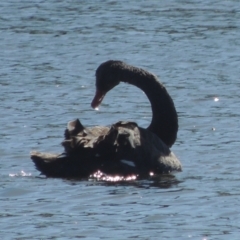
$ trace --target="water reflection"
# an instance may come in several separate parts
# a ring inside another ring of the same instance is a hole
[[[154,187],[156,188],[165,189],[169,189],[173,187],[177,187],[178,185],[179,184],[183,182],[182,180],[178,180],[177,177],[171,174],[154,175],[146,178],[138,178],[140,177],[134,175],[125,177],[121,176],[112,176],[104,174],[100,172],[98,172],[92,175],[91,175],[89,179],[71,179],[65,180],[68,184],[73,185],[78,185],[80,181],[81,182],[85,180],[86,181],[88,186],[131,186],[133,187],[146,189]]]
[[[147,179],[132,181],[126,182],[128,181],[114,182],[101,182],[102,185],[107,186],[117,185],[122,186],[133,186],[133,187],[146,189],[154,187],[157,188],[164,189],[168,189],[174,187],[175,187],[182,182],[178,180],[175,176],[171,175],[165,175],[161,176],[149,177],[149,179]]]

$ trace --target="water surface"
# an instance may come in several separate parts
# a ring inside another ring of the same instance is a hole
[[[0,187],[0,235],[1,239],[161,239],[239,239],[240,221],[239,133],[240,41],[240,3],[234,0],[226,1],[189,1],[117,1],[53,1],[36,1],[8,1],[0,3],[0,60],[1,64],[0,73],[0,157],[1,180]],[[90,104],[95,91],[94,82],[95,70],[99,64],[110,59],[119,59],[152,72],[158,76],[165,85],[173,99],[179,114],[179,129],[178,138],[172,149],[183,163],[183,172],[159,179],[135,181],[130,183],[108,183],[92,181],[70,181],[40,177],[29,157],[29,151],[34,150],[62,152],[61,142],[67,122],[79,117],[83,124],[87,126],[111,124],[119,120],[132,120],[144,127],[148,126],[151,118],[150,106],[145,96],[140,90],[125,84],[121,84],[107,95],[99,111],[91,110]]]

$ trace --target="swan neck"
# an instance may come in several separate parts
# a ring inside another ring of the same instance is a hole
[[[151,131],[157,135],[168,147],[171,147],[174,143],[177,137],[178,125],[178,119],[176,110],[172,99],[168,93],[166,89],[158,80],[156,76],[144,70],[136,68],[132,68],[127,74],[126,71],[121,81],[126,82],[135,86],[141,89],[147,96],[151,104],[152,112],[152,121],[147,129]]]

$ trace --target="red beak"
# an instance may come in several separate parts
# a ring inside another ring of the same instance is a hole
[[[105,92],[99,91],[101,90],[96,90],[96,92],[91,104],[92,108],[94,108],[94,109],[98,107],[101,103],[105,95]]]

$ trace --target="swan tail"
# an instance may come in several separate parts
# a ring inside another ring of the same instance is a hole
[[[66,163],[64,163],[66,159],[66,157],[58,154],[54,154],[37,152],[31,152],[30,156],[35,165],[36,169],[38,170],[43,174],[48,177],[59,177],[65,174],[65,167]]]
[[[92,174],[93,167],[95,166],[91,165],[90,164],[91,168],[85,166],[90,166],[85,164],[84,164],[79,155],[77,156],[70,156],[69,157],[67,153],[60,154],[56,154],[37,152],[31,152],[31,158],[34,163],[37,170],[47,177],[62,178],[84,178],[88,177],[91,172]]]

